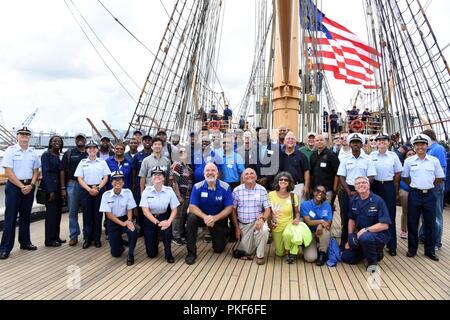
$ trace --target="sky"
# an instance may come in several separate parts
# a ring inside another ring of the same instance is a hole
[[[121,87],[100,59],[74,20],[64,0],[0,0],[0,91],[0,122],[8,128],[17,127],[38,107],[38,112],[30,126],[36,132],[57,132],[61,134],[80,132],[92,133],[86,120],[88,116],[100,129],[104,129],[100,120],[105,120],[114,128],[126,131],[136,104]],[[255,33],[255,0],[224,0],[224,16],[222,38],[217,72],[231,106],[236,106],[240,103],[250,75],[253,58]],[[118,25],[96,0],[67,0],[73,11],[72,1],[90,24],[105,45],[132,78],[136,85],[108,57],[108,63],[133,97],[137,101],[154,57]],[[171,12],[174,0],[102,0],[103,4],[152,51],[156,51],[168,20],[162,4]],[[355,33],[362,39],[367,39],[362,0],[321,0],[323,12]],[[448,20],[450,9],[450,0],[432,0],[427,9],[427,14],[441,48],[450,43]],[[358,88],[333,79],[329,76],[332,91],[338,106],[347,107]],[[443,54],[448,57],[450,50],[446,49]],[[430,0],[421,0],[424,7]]]

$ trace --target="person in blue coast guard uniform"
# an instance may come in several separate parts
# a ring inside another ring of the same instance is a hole
[[[439,259],[435,253],[435,248],[434,237],[436,230],[436,200],[435,187],[439,185],[445,176],[441,166],[437,158],[426,153],[431,140],[426,134],[419,134],[410,138],[417,154],[405,160],[402,176],[405,181],[410,187],[408,198],[408,212],[407,216],[408,238],[408,249],[407,256],[412,257],[416,255],[419,243],[418,232],[418,227],[421,214],[422,214],[424,229],[425,256],[437,262]]]
[[[111,254],[114,257],[120,257],[125,249],[122,242],[122,233],[127,233],[128,239],[128,252],[127,265],[129,266],[134,264],[134,252],[138,235],[133,220],[133,210],[136,206],[133,194],[130,190],[124,187],[124,174],[120,171],[116,171],[111,174],[111,181],[113,189],[105,192],[102,197],[100,208],[100,212],[105,212],[107,219],[107,224]]]
[[[373,271],[373,266],[383,259],[383,247],[387,244],[390,239],[390,234],[388,230],[391,223],[388,210],[383,199],[370,191],[370,186],[369,179],[363,175],[355,179],[355,186],[357,194],[350,202],[348,229],[348,241],[345,245],[345,250],[341,255],[342,262],[350,264],[356,264],[365,258],[368,264],[367,271]]]
[[[342,221],[342,233],[340,247],[342,252],[347,241],[348,229],[348,215],[350,207],[350,201],[357,193],[355,190],[355,178],[361,176],[365,176],[369,178],[370,182],[372,182],[373,178],[376,174],[376,170],[369,156],[365,154],[361,151],[363,144],[363,138],[362,134],[356,133],[352,133],[347,136],[347,141],[350,146],[352,151],[351,155],[345,156],[340,163],[337,173],[340,179],[340,182],[344,190],[343,204],[341,213]]]
[[[379,150],[372,152],[370,156],[376,169],[376,175],[373,182],[372,187],[373,192],[382,198],[385,202],[389,212],[392,223],[389,228],[391,238],[387,246],[390,256],[396,256],[397,245],[396,228],[396,200],[399,196],[400,176],[403,169],[399,157],[393,152],[388,150],[389,142],[389,135],[385,133],[380,133],[375,139]]]
[[[2,165],[4,167],[6,176],[8,179],[5,189],[5,216],[3,233],[0,248],[0,259],[7,259],[14,245],[15,239],[15,231],[17,215],[19,214],[19,238],[20,248],[24,250],[35,250],[38,248],[31,243],[30,234],[30,223],[31,213],[34,197],[35,185],[38,179],[39,175],[40,160],[34,150],[29,147],[29,143],[31,135],[31,131],[28,127],[24,127],[17,130],[17,144],[8,148],[5,153]]]
[[[100,240],[102,225],[102,215],[99,210],[100,209],[101,199],[111,171],[105,161],[97,157],[98,146],[94,141],[90,141],[86,146],[88,155],[88,158],[81,160],[74,174],[77,178],[82,190],[81,194],[83,213],[83,223],[85,231],[85,237],[83,245],[83,249],[87,249],[94,240],[95,247],[100,248],[102,245]]]
[[[145,188],[142,194],[140,204],[144,214],[144,237],[147,254],[149,258],[155,258],[158,253],[158,234],[160,233],[163,241],[165,258],[168,263],[174,263],[174,258],[171,251],[172,229],[171,225],[177,214],[177,207],[181,204],[172,188],[164,185],[166,172],[157,166],[152,169],[151,173],[152,185]]]

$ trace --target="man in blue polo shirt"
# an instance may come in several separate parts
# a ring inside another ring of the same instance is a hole
[[[185,260],[187,264],[194,264],[196,259],[197,250],[196,245],[197,233],[198,227],[207,226],[211,233],[213,249],[215,253],[222,253],[226,244],[225,234],[227,217],[231,213],[233,202],[232,194],[230,186],[225,182],[218,180],[218,169],[214,163],[207,163],[204,170],[204,180],[194,185],[192,191],[190,200],[189,213],[186,230],[187,234],[187,244],[188,254]]]

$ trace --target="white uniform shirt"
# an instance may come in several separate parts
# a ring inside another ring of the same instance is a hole
[[[402,173],[402,177],[411,179],[410,187],[418,189],[430,189],[434,188],[434,183],[435,179],[440,178],[445,178],[445,175],[439,161],[436,157],[428,155],[425,156],[424,160],[420,160],[418,156],[415,155],[405,160],[404,165],[404,169]]]
[[[379,151],[375,151],[371,153],[370,157],[376,169],[376,175],[374,179],[378,181],[393,181],[394,175],[397,173],[402,172],[403,168],[399,159],[396,153],[387,150],[383,155]]]
[[[20,146],[18,144],[8,147],[3,158],[2,167],[7,168],[11,168],[16,176],[20,180],[27,180],[32,179],[33,171],[34,169],[38,169],[41,165],[40,160],[33,148],[29,147],[25,150],[22,150]]]
[[[350,157],[346,157],[340,164],[338,170],[337,175],[346,177],[346,184],[354,186],[354,182],[357,177],[362,176],[367,177],[376,175],[376,170],[373,162],[370,157],[365,154],[361,153],[358,158],[354,158],[353,153]]]
[[[105,192],[102,197],[100,208],[99,212],[112,213],[115,217],[121,217],[127,215],[127,210],[134,209],[136,205],[132,192],[128,189],[122,189],[120,194],[116,195],[113,189]]]
[[[170,209],[172,210],[180,205],[175,193],[172,188],[167,186],[162,186],[161,192],[157,192],[154,186],[147,186],[144,190],[141,196],[140,207],[150,208],[149,209],[152,214],[159,214],[166,213],[170,204]]]
[[[98,158],[91,160],[87,159],[82,159],[78,165],[73,176],[78,177],[82,177],[85,183],[89,185],[97,185],[100,183],[104,176],[107,176],[111,174],[111,172],[106,162]]]

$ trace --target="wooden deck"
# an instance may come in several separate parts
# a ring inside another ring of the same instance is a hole
[[[381,289],[369,289],[364,265],[353,266],[338,264],[336,268],[320,267],[305,262],[301,257],[293,265],[288,265],[284,259],[275,257],[273,245],[267,246],[268,263],[260,267],[253,261],[244,261],[232,259],[230,243],[223,254],[214,254],[210,245],[199,239],[198,246],[198,258],[196,264],[190,266],[184,263],[186,248],[173,246],[175,264],[167,264],[161,256],[155,259],[146,258],[142,237],[138,241],[135,257],[135,264],[131,267],[125,266],[126,257],[117,259],[110,256],[108,243],[103,240],[103,247],[99,249],[92,247],[84,251],[80,245],[70,248],[67,243],[59,248],[47,248],[43,246],[44,226],[43,220],[32,224],[32,242],[40,248],[34,252],[18,250],[17,244],[9,259],[0,262],[0,299],[168,299],[199,299],[203,300],[216,299],[296,300],[301,299],[381,300],[450,299],[450,245],[449,210],[445,211],[444,247],[438,254],[441,260],[437,263],[425,258],[421,247],[417,256],[413,259],[405,257],[407,241],[399,238],[398,257],[386,255],[381,264]],[[68,270],[73,267],[79,268],[81,282],[79,289],[69,287],[71,274]],[[62,238],[68,238],[68,217],[64,214],[62,224]],[[337,232],[338,221],[334,222],[333,233]]]

